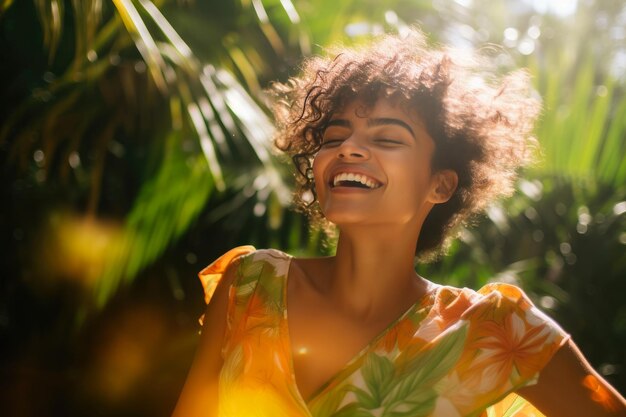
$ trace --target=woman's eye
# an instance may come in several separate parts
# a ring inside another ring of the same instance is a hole
[[[335,147],[340,145],[343,141],[343,139],[325,139],[324,141],[323,139],[322,146],[325,147]]]
[[[403,142],[399,140],[384,138],[378,138],[380,139],[375,139],[375,143],[380,144],[384,146],[390,146],[403,145]]]

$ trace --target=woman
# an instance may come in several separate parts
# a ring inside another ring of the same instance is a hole
[[[461,58],[457,52],[427,47],[422,35],[414,30],[407,38],[387,37],[363,49],[343,49],[332,59],[318,58],[308,61],[301,76],[273,89],[277,96],[278,147],[293,157],[299,172],[298,202],[314,218],[334,224],[339,233],[335,257],[308,259],[293,258],[279,251],[242,247],[230,251],[201,272],[208,302],[200,346],[173,416],[180,417],[211,416],[431,416],[532,415],[535,407],[548,416],[583,416],[626,415],[625,400],[591,368],[566,333],[533,305],[518,287],[493,283],[476,291],[437,285],[414,273],[414,258],[425,259],[441,252],[458,227],[496,198],[511,192],[516,169],[527,163],[535,142],[530,133],[538,108],[523,73],[511,74],[498,82],[488,79],[481,60]]]

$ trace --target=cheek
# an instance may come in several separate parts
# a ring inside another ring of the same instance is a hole
[[[313,173],[316,192],[318,199],[324,195],[324,181],[324,170],[327,165],[327,157],[325,157],[324,153],[320,151],[315,157],[312,164]]]
[[[395,180],[389,185],[393,187],[394,195],[398,198],[399,202],[403,202],[410,205],[421,204],[430,191],[431,183],[431,175],[429,167],[420,164],[419,162],[413,161],[413,166],[407,165],[396,165],[396,168],[390,177]]]
[[[312,165],[313,173],[315,182],[322,181],[323,175],[323,170],[322,165],[324,165],[323,161],[324,157],[317,154],[313,160]]]

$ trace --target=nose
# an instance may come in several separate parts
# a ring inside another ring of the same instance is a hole
[[[354,136],[343,141],[337,149],[337,158],[345,160],[355,159],[358,160],[364,160],[370,158],[370,153],[369,149],[358,142]]]

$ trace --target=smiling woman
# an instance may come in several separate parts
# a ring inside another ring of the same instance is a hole
[[[441,170],[431,176],[431,161],[435,145],[417,114],[402,108],[397,103],[381,98],[370,110],[362,100],[353,101],[343,109],[335,113],[323,133],[321,146],[314,159],[313,167],[319,206],[326,219],[334,224],[359,221],[380,223],[381,218],[386,225],[395,222],[405,227],[419,228],[435,202],[442,202],[448,199],[457,184],[456,172],[449,170]],[[373,187],[354,187],[354,181],[349,180],[351,176],[365,178]],[[412,196],[407,190],[413,190]]]
[[[408,127],[416,122],[436,144],[431,162],[434,171],[450,169],[458,174],[458,187],[447,203],[435,206],[424,223],[416,251],[418,258],[427,260],[442,253],[461,225],[495,199],[510,194],[517,169],[531,161],[537,144],[531,132],[541,106],[533,93],[526,71],[516,71],[500,79],[490,70],[494,65],[488,58],[448,49],[430,47],[421,33],[414,31],[403,38],[387,36],[380,39],[374,44],[357,49],[338,49],[331,52],[331,58],[316,57],[306,62],[301,76],[284,85],[276,85],[273,90],[276,102],[275,113],[280,130],[276,142],[278,147],[298,160],[300,164],[311,161],[321,147],[326,129],[337,124],[345,126],[347,121],[333,121],[348,104],[359,101],[361,105],[356,109],[359,116],[372,109],[379,98],[384,98],[400,110],[403,115],[398,121]],[[295,201],[303,210],[322,222],[326,221],[317,204],[311,204],[308,198],[315,184],[305,175],[297,176],[299,188]]]
[[[539,108],[524,73],[515,73],[497,81],[478,58],[467,60],[454,51],[427,47],[423,36],[415,30],[407,38],[385,37],[362,49],[340,49],[332,57],[308,60],[301,77],[274,88],[277,97],[278,147],[293,157],[299,172],[299,201],[304,210],[336,226],[339,232],[336,255],[324,258],[294,258],[278,250],[232,249],[200,273],[208,302],[200,346],[173,416],[289,416],[298,417],[433,416],[597,416],[626,414],[626,401],[592,370],[564,330],[533,305],[520,288],[495,282],[477,290],[438,285],[416,274],[413,261],[441,253],[460,225],[494,199],[510,193],[517,169],[529,161],[535,142],[530,133]]]

